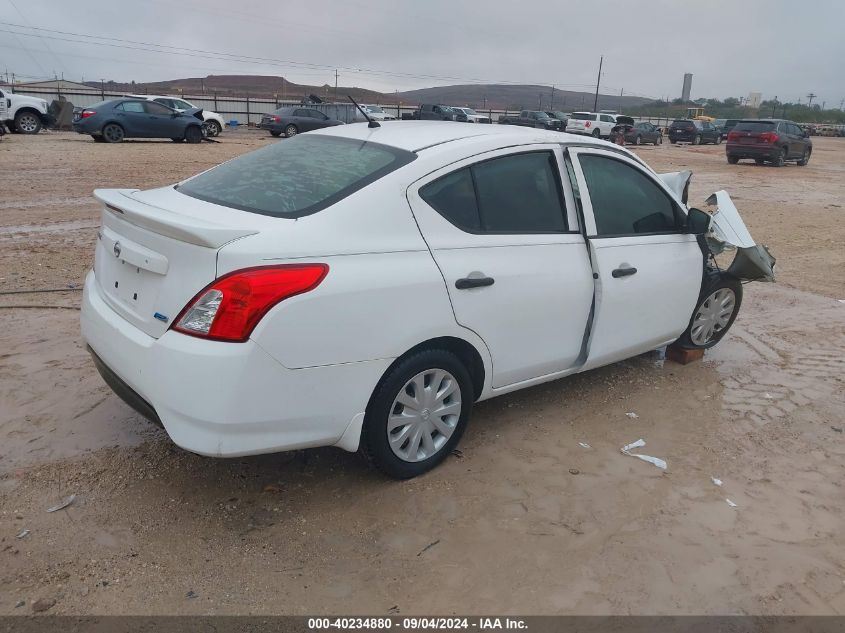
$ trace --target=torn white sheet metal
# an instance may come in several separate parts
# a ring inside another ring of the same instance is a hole
[[[714,482],[712,483],[718,486],[722,486],[723,482],[719,479],[714,477],[711,477],[711,481]]]
[[[587,443],[583,442],[579,442],[579,445],[582,447],[588,449],[592,447]]]
[[[640,439],[621,448],[621,452],[626,455],[634,457],[650,463],[659,468],[666,470],[668,465],[666,461],[656,457],[640,454],[630,452],[631,449],[645,446],[645,440]]]
[[[736,248],[737,254],[727,272],[741,280],[752,281],[775,281],[774,268],[776,260],[763,245],[756,244],[727,192],[722,190],[711,195],[706,201],[708,205],[717,207],[712,216],[709,232],[706,237],[710,250],[716,255],[730,248]]]
[[[686,205],[688,195],[688,187],[692,174],[688,169],[684,171],[672,172],[658,175],[662,182]]]
[[[727,498],[725,500],[729,506],[734,507],[734,508],[737,507],[737,504],[731,500]]]

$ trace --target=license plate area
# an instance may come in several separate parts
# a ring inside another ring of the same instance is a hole
[[[148,320],[153,313],[153,309],[157,296],[157,288],[162,276],[145,270],[114,257],[110,262],[106,256],[104,265],[97,271],[100,283],[108,297],[127,311],[132,313],[139,319]]]

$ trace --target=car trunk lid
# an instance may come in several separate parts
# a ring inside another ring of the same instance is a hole
[[[172,320],[192,297],[217,276],[217,252],[223,245],[240,238],[257,233],[271,219],[220,207],[185,196],[168,187],[144,192],[135,190],[101,189],[95,191],[95,197],[103,203],[102,222],[95,251],[94,273],[102,296],[115,312],[150,336],[157,338],[167,330]]]

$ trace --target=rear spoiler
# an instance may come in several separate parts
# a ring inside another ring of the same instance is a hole
[[[105,205],[105,210],[130,223],[164,236],[200,246],[218,248],[233,240],[257,233],[257,229],[238,228],[225,226],[200,219],[179,214],[147,204],[134,198],[132,194],[137,193],[139,189],[96,189],[93,196]]]

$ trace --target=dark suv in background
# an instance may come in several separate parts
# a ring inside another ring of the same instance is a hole
[[[786,161],[795,160],[800,167],[808,164],[812,151],[812,142],[804,131],[794,122],[777,119],[749,119],[739,121],[728,135],[726,149],[727,159],[730,164],[735,164],[741,159],[754,159],[758,165],[768,161],[776,166],[783,166]]]
[[[706,143],[720,144],[722,140],[720,128],[707,121],[683,119],[674,121],[670,124],[668,135],[671,143],[675,143],[681,141],[689,142],[695,145]]]

